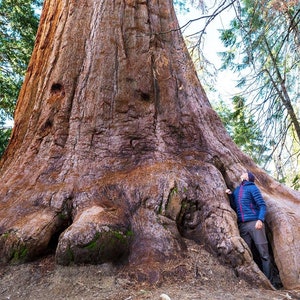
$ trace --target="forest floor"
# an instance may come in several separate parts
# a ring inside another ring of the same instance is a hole
[[[192,242],[188,242],[188,251],[186,257],[176,265],[164,265],[160,271],[162,275],[159,283],[147,284],[137,280],[138,276],[111,264],[75,266],[60,266],[55,264],[54,255],[49,255],[37,261],[20,265],[0,265],[0,299],[9,299],[16,300],[23,299],[38,300],[82,299],[87,300],[91,299],[126,300],[161,299],[162,294],[168,295],[171,300],[228,299],[255,299],[266,300],[300,299],[300,291],[274,290],[259,289],[254,287],[237,277],[231,268],[221,265],[217,259],[206,251],[203,247]]]

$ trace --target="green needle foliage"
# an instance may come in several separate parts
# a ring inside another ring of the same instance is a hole
[[[4,125],[7,120],[12,120],[16,102],[23,80],[24,76],[33,48],[39,20],[38,9],[41,8],[42,0],[0,0],[0,156],[1,156],[8,142],[10,131]]]
[[[295,0],[242,0],[235,3],[236,18],[231,21],[231,28],[221,31],[221,38],[227,51],[220,53],[223,61],[223,68],[232,70],[238,74],[240,79],[237,86],[242,90],[241,94],[246,101],[244,105],[252,115],[253,121],[261,130],[263,134],[262,142],[270,149],[269,160],[275,171],[275,177],[283,182],[292,183],[287,172],[292,169],[298,170],[300,162],[300,125],[298,100],[300,91],[298,82],[300,67],[300,2]]]
[[[4,122],[0,121],[0,152],[1,156],[2,154],[5,150],[7,146],[9,139],[9,138],[11,134],[11,129],[6,127],[5,126]]]
[[[266,151],[269,150],[262,142],[263,140],[263,136],[261,131],[245,104],[246,100],[240,96],[236,96],[232,98],[233,104],[233,108],[231,111],[225,103],[220,102],[215,108],[222,120],[228,132],[231,136],[234,141],[239,147],[242,151],[248,154],[257,164],[262,165],[266,162],[267,158]]]

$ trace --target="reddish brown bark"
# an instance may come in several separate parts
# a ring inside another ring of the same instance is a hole
[[[130,265],[148,265],[178,257],[184,253],[185,247],[182,235],[204,244],[224,262],[232,265],[238,273],[258,284],[268,285],[267,280],[253,261],[248,248],[238,233],[235,214],[230,207],[224,189],[237,185],[240,172],[247,168],[256,174],[268,204],[269,212],[267,219],[274,255],[285,288],[299,288],[300,233],[299,228],[299,194],[273,181],[236,147],[227,134],[219,118],[212,109],[199,81],[179,31],[171,0],[161,1],[109,0],[62,1],[46,0],[45,2],[36,44],[19,98],[15,116],[15,126],[10,144],[1,162],[0,211],[0,257],[6,261],[25,261],[43,254],[51,244],[57,242],[56,259],[58,263],[100,263],[112,260],[127,260]]]

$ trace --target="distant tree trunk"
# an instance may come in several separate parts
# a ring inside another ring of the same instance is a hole
[[[44,254],[51,245],[56,244],[56,259],[58,264],[83,263],[99,263],[124,259],[131,266],[155,266],[155,263],[178,258],[185,252],[184,236],[207,245],[208,249],[220,257],[220,262],[232,265],[239,274],[258,284],[269,285],[267,280],[253,261],[249,249],[239,235],[235,214],[231,209],[224,190],[238,184],[240,174],[246,167],[255,173],[268,205],[267,223],[275,260],[285,288],[299,288],[300,234],[300,194],[275,182],[238,149],[229,137],[217,115],[212,109],[199,81],[180,32],[171,1],[101,0],[64,1],[46,0],[44,6],[34,51],[19,98],[15,114],[15,124],[9,146],[1,162],[0,215],[0,256],[3,261],[27,261]]]

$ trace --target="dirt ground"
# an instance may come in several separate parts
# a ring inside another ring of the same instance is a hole
[[[216,258],[204,250],[202,246],[189,242],[187,256],[176,265],[163,266],[161,279],[158,284],[146,284],[140,281],[136,273],[124,271],[124,268],[110,264],[61,267],[55,264],[54,255],[49,255],[37,261],[20,265],[0,265],[0,299],[9,299],[16,300],[23,299],[38,300],[81,299],[87,300],[92,299],[126,300],[161,299],[163,293],[173,300],[224,299],[256,299],[265,300],[276,299],[280,300],[287,299],[300,299],[300,291],[275,290],[275,291],[255,288],[237,277],[232,269],[221,265]],[[153,279],[157,278],[154,274]]]

